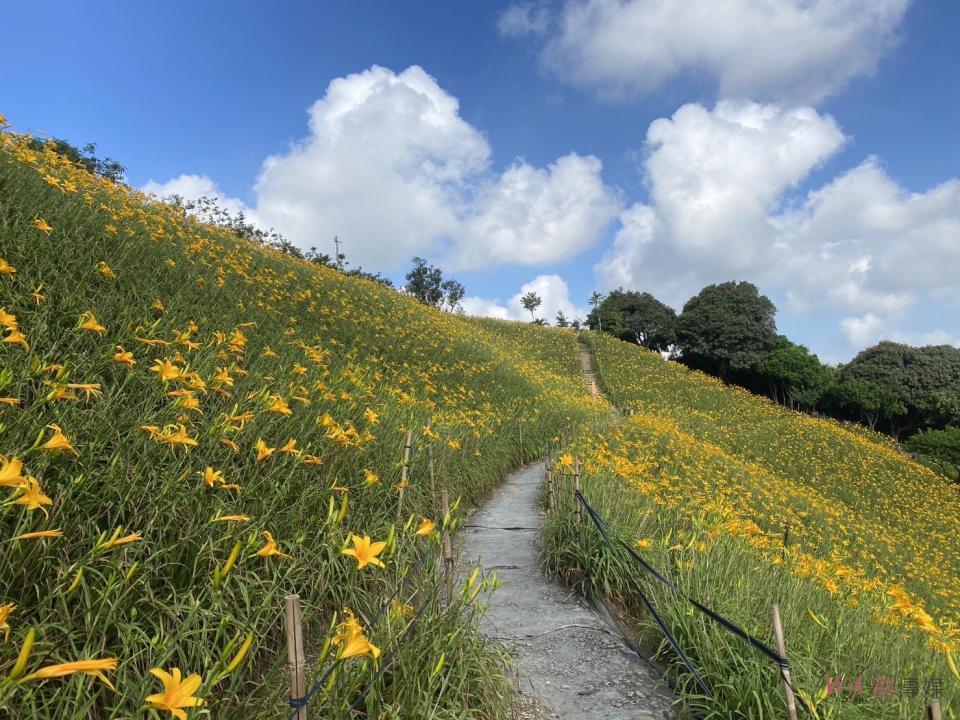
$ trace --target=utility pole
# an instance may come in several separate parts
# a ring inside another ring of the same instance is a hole
[[[342,257],[343,257],[340,251],[340,243],[339,236],[335,236],[334,240],[335,246],[335,259],[338,270],[343,271]]]

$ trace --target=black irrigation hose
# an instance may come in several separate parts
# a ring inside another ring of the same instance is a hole
[[[781,655],[768,645],[727,619],[692,598],[682,595],[677,586],[648,563],[627,543],[617,535],[590,505],[579,491],[575,491],[575,498],[581,503],[610,549],[616,550],[610,535],[615,535],[619,544],[627,550],[631,557],[674,593],[682,597],[702,613],[728,631],[744,640],[778,666],[778,670],[784,682],[793,692],[803,709],[813,715],[807,704],[786,677],[785,671],[790,669],[789,659]],[[701,677],[691,665],[689,660],[680,648],[672,634],[653,609],[651,604],[645,595],[638,591],[641,599],[685,665],[709,697],[713,697],[703,682]]]

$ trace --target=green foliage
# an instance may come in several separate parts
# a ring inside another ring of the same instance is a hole
[[[755,368],[756,372],[767,380],[773,400],[795,408],[799,407],[813,409],[834,381],[834,370],[820,362],[816,355],[809,352],[807,348],[792,342],[784,336],[778,336],[775,347],[761,359]]]
[[[521,298],[521,303],[523,307],[531,313],[531,318],[533,322],[536,322],[534,315],[535,310],[541,305],[542,300],[534,291],[530,291]]]
[[[505,717],[502,655],[476,632],[477,606],[457,601],[449,609],[434,600],[440,581],[437,538],[413,535],[421,516],[442,522],[425,447],[431,442],[436,484],[467,505],[480,503],[509,468],[538,456],[551,438],[577,424],[590,409],[574,364],[575,336],[524,324],[481,322],[442,313],[392,291],[259,243],[233,224],[206,224],[172,206],[142,202],[137,194],[3,137],[0,152],[0,301],[8,340],[13,322],[26,340],[0,345],[0,454],[21,460],[55,504],[32,511],[15,502],[22,490],[3,486],[0,507],[0,605],[15,603],[9,642],[0,642],[0,716],[94,720],[141,715],[145,696],[160,689],[149,668],[174,666],[204,678],[200,692],[212,718],[275,718],[287,709],[281,610],[284,594],[302,596],[311,663],[345,606],[357,613],[371,641],[399,659],[380,674],[364,659],[343,660],[331,682],[311,703],[312,717],[341,717],[360,689],[373,682],[363,706],[368,717]],[[117,658],[117,668],[107,673],[117,693],[86,674],[17,684],[6,679],[29,632],[37,634],[27,673],[47,664],[91,658]],[[352,532],[390,541],[382,568],[363,568],[341,553]],[[399,600],[425,609],[419,625],[398,645],[406,620],[377,611],[396,592]],[[399,504],[400,463],[405,431],[415,433],[408,486]],[[40,448],[57,423],[77,450],[59,454]],[[218,682],[238,643],[250,633],[255,639],[245,662]],[[101,543],[119,527],[141,539],[106,551]],[[156,438],[179,425],[193,445],[170,445]],[[288,557],[258,556],[268,530]],[[162,380],[154,368],[167,360],[185,379]],[[63,536],[14,540],[20,534],[57,529]],[[50,173],[79,187],[65,192],[44,179]],[[223,486],[204,481],[207,467],[223,472]],[[83,330],[79,323],[89,312],[102,328]],[[261,460],[256,449],[260,439],[275,452]],[[134,366],[115,359],[122,345]],[[333,661],[309,669],[313,680]],[[224,569],[235,547],[239,548],[229,575]]]
[[[960,418],[960,349],[947,346],[932,346],[919,348],[886,341],[861,352],[849,363],[842,367],[838,373],[836,392],[837,404],[847,412],[864,419],[872,428],[880,421],[891,434],[898,438],[906,431],[926,427],[941,427]]]
[[[622,340],[635,343],[652,350],[667,352],[676,341],[676,329],[677,317],[674,310],[646,292],[625,291],[621,288],[613,291],[600,301],[588,315],[587,322],[590,329],[600,329]]]
[[[439,308],[446,307],[451,310],[457,310],[465,293],[464,286],[457,281],[450,279],[444,280],[442,270],[438,267],[432,266],[420,257],[413,257],[413,266],[406,276],[407,283],[405,287],[406,292],[424,304]]]
[[[945,475],[956,481],[960,481],[960,427],[949,426],[941,430],[929,429],[921,431],[913,435],[905,441],[904,447],[919,460],[932,466]]]
[[[686,303],[677,323],[677,339],[684,361],[698,367],[704,365],[715,370],[720,377],[726,378],[732,370],[745,370],[756,366],[774,346],[776,341],[775,306],[766,296],[760,294],[756,286],[747,282],[727,282],[708,286]]]

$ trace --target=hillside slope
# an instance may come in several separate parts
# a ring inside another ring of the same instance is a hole
[[[215,717],[274,717],[285,704],[281,615],[284,594],[300,593],[312,647],[334,639],[334,648],[312,674],[338,667],[310,707],[315,718],[343,712],[369,681],[376,680],[360,706],[375,717],[498,715],[504,709],[499,655],[481,642],[462,599],[447,609],[437,599],[438,532],[440,486],[467,504],[479,502],[508,469],[540,454],[550,439],[595,412],[576,374],[573,333],[456,317],[424,307],[392,290],[260,247],[80,170],[51,151],[36,152],[8,131],[0,149],[0,440],[4,501],[0,509],[0,705],[17,717],[89,718],[131,716],[164,686],[154,668],[200,674],[200,681],[187,683]],[[414,437],[408,486],[401,485],[402,446],[408,429]],[[36,638],[22,668],[14,666],[29,634]],[[46,666],[82,660],[100,661],[91,666],[75,666],[39,672]],[[368,559],[363,537],[387,544]],[[429,485],[428,443],[433,456],[436,490]],[[367,628],[343,622],[353,612]],[[151,707],[172,710],[154,697]]]
[[[582,435],[568,450],[582,459],[584,494],[649,561],[667,572],[684,594],[705,601],[755,634],[770,639],[770,605],[777,600],[782,607],[798,685],[829,717],[919,717],[925,693],[943,694],[949,712],[956,712],[957,678],[947,655],[960,647],[960,549],[955,533],[960,497],[957,486],[910,459],[887,440],[862,429],[796,413],[615,338],[592,334],[587,337],[604,392],[627,416],[600,434]],[[776,676],[764,658],[696,613],[682,598],[665,592],[624,555],[607,551],[596,532],[577,533],[569,514],[561,514],[547,530],[548,565],[560,571],[574,565],[585,566],[595,588],[628,608],[639,628],[659,643],[659,635],[637,597],[638,587],[653,595],[716,692],[715,701],[693,700],[718,717],[776,717],[784,707]],[[914,695],[872,696],[870,684],[879,677],[920,683]],[[826,691],[826,676],[867,683],[865,697]],[[681,682],[690,697],[697,695],[688,675]]]

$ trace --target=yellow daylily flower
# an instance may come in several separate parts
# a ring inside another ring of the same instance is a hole
[[[225,483],[222,471],[214,470],[211,466],[207,466],[204,471],[196,473],[202,477],[205,484],[209,487],[213,487],[218,483],[222,484]]]
[[[379,420],[379,416],[376,412],[369,408],[366,408],[364,415],[365,419],[372,424],[376,424]]]
[[[272,535],[269,531],[262,531],[261,533],[265,539],[265,544],[261,549],[257,551],[256,556],[265,557],[270,557],[274,556],[283,558],[292,559],[291,556],[280,551],[278,544]]]
[[[133,367],[136,363],[133,356],[133,353],[125,350],[122,345],[117,345],[115,354],[113,356],[113,360],[118,363],[127,365]]]
[[[116,669],[117,663],[116,658],[104,658],[102,659],[92,659],[61,663],[46,666],[24,677],[20,682],[26,682],[63,677],[79,673],[87,674],[96,677],[113,690],[117,691],[110,681],[105,677],[104,672]]]
[[[82,314],[77,325],[78,329],[96,333],[101,335],[106,332],[106,328],[98,322],[94,314],[88,310]]]
[[[235,522],[242,523],[250,521],[251,518],[248,516],[240,514],[235,514],[233,515],[225,515],[216,517],[211,520],[211,522]]]
[[[377,556],[386,548],[386,541],[372,542],[369,536],[359,536],[351,533],[348,539],[353,543],[354,548],[346,548],[341,551],[342,554],[354,557],[357,561],[359,570],[368,565],[374,565],[382,568],[385,567],[383,563]]]
[[[283,446],[279,448],[279,452],[283,453],[294,454],[298,454],[303,451],[296,449],[297,441],[295,438],[290,438]]]
[[[27,540],[46,538],[58,538],[63,536],[62,530],[57,529],[52,530],[36,531],[24,533],[13,537],[10,541]]]
[[[162,382],[167,382],[179,378],[182,373],[182,369],[175,365],[168,359],[161,360],[157,360],[150,371],[157,373]]]
[[[18,327],[16,316],[11,313],[7,312],[5,308],[0,308],[0,325],[1,325],[8,329],[16,330]]]
[[[38,480],[32,476],[28,476],[17,488],[17,497],[11,501],[15,504],[24,506],[26,510],[41,510],[45,516],[50,517],[43,506],[53,504],[52,499],[44,494]]]
[[[70,452],[75,455],[79,455],[78,451],[74,448],[67,437],[63,433],[58,424],[50,424],[46,426],[53,431],[52,436],[40,448],[55,452]]]
[[[272,412],[288,416],[293,414],[293,412],[283,398],[278,395],[273,395],[270,397],[271,403],[267,409]]]
[[[0,275],[3,275],[7,277],[10,277],[17,272],[16,268],[12,265],[6,260],[0,257]]]
[[[364,633],[364,628],[356,619],[352,612],[348,610],[346,620],[339,624],[336,635],[331,639],[331,644],[340,647],[336,657],[340,660],[344,660],[354,657],[369,657],[375,659],[382,653],[378,647],[369,642]]]
[[[123,529],[122,527],[117,527],[111,537],[111,538],[98,544],[95,549],[104,550],[109,550],[119,546],[139,541],[142,539],[142,532],[136,532],[121,536]]]
[[[16,609],[17,605],[13,603],[8,603],[0,605],[0,631],[4,631],[4,641],[8,640],[11,629],[8,620],[10,616]]]
[[[263,439],[258,439],[256,446],[257,455],[256,462],[260,462],[270,457],[276,450],[276,448],[271,448],[267,446]]]
[[[45,219],[39,217],[34,220],[34,227],[42,232],[47,235],[51,234],[53,227],[49,225]]]
[[[22,475],[23,465],[22,461],[15,457],[9,459],[4,455],[0,455],[0,487],[18,487],[26,478]]]
[[[415,533],[418,536],[427,536],[433,534],[435,530],[435,523],[431,520],[423,517],[419,526]]]
[[[116,279],[116,275],[112,270],[107,264],[106,262],[102,261],[98,264],[98,268],[101,274],[108,278],[112,279]]]
[[[24,335],[17,329],[8,329],[7,335],[3,338],[2,342],[6,344],[14,344],[19,345],[25,349],[29,350],[29,346]]]
[[[187,720],[187,712],[182,708],[190,708],[203,706],[206,702],[193,694],[203,685],[201,675],[194,673],[184,679],[179,668],[173,667],[169,672],[159,668],[154,668],[148,671],[163,683],[163,692],[147,696],[145,699],[150,708],[157,710],[165,710],[171,713],[178,720]]]

